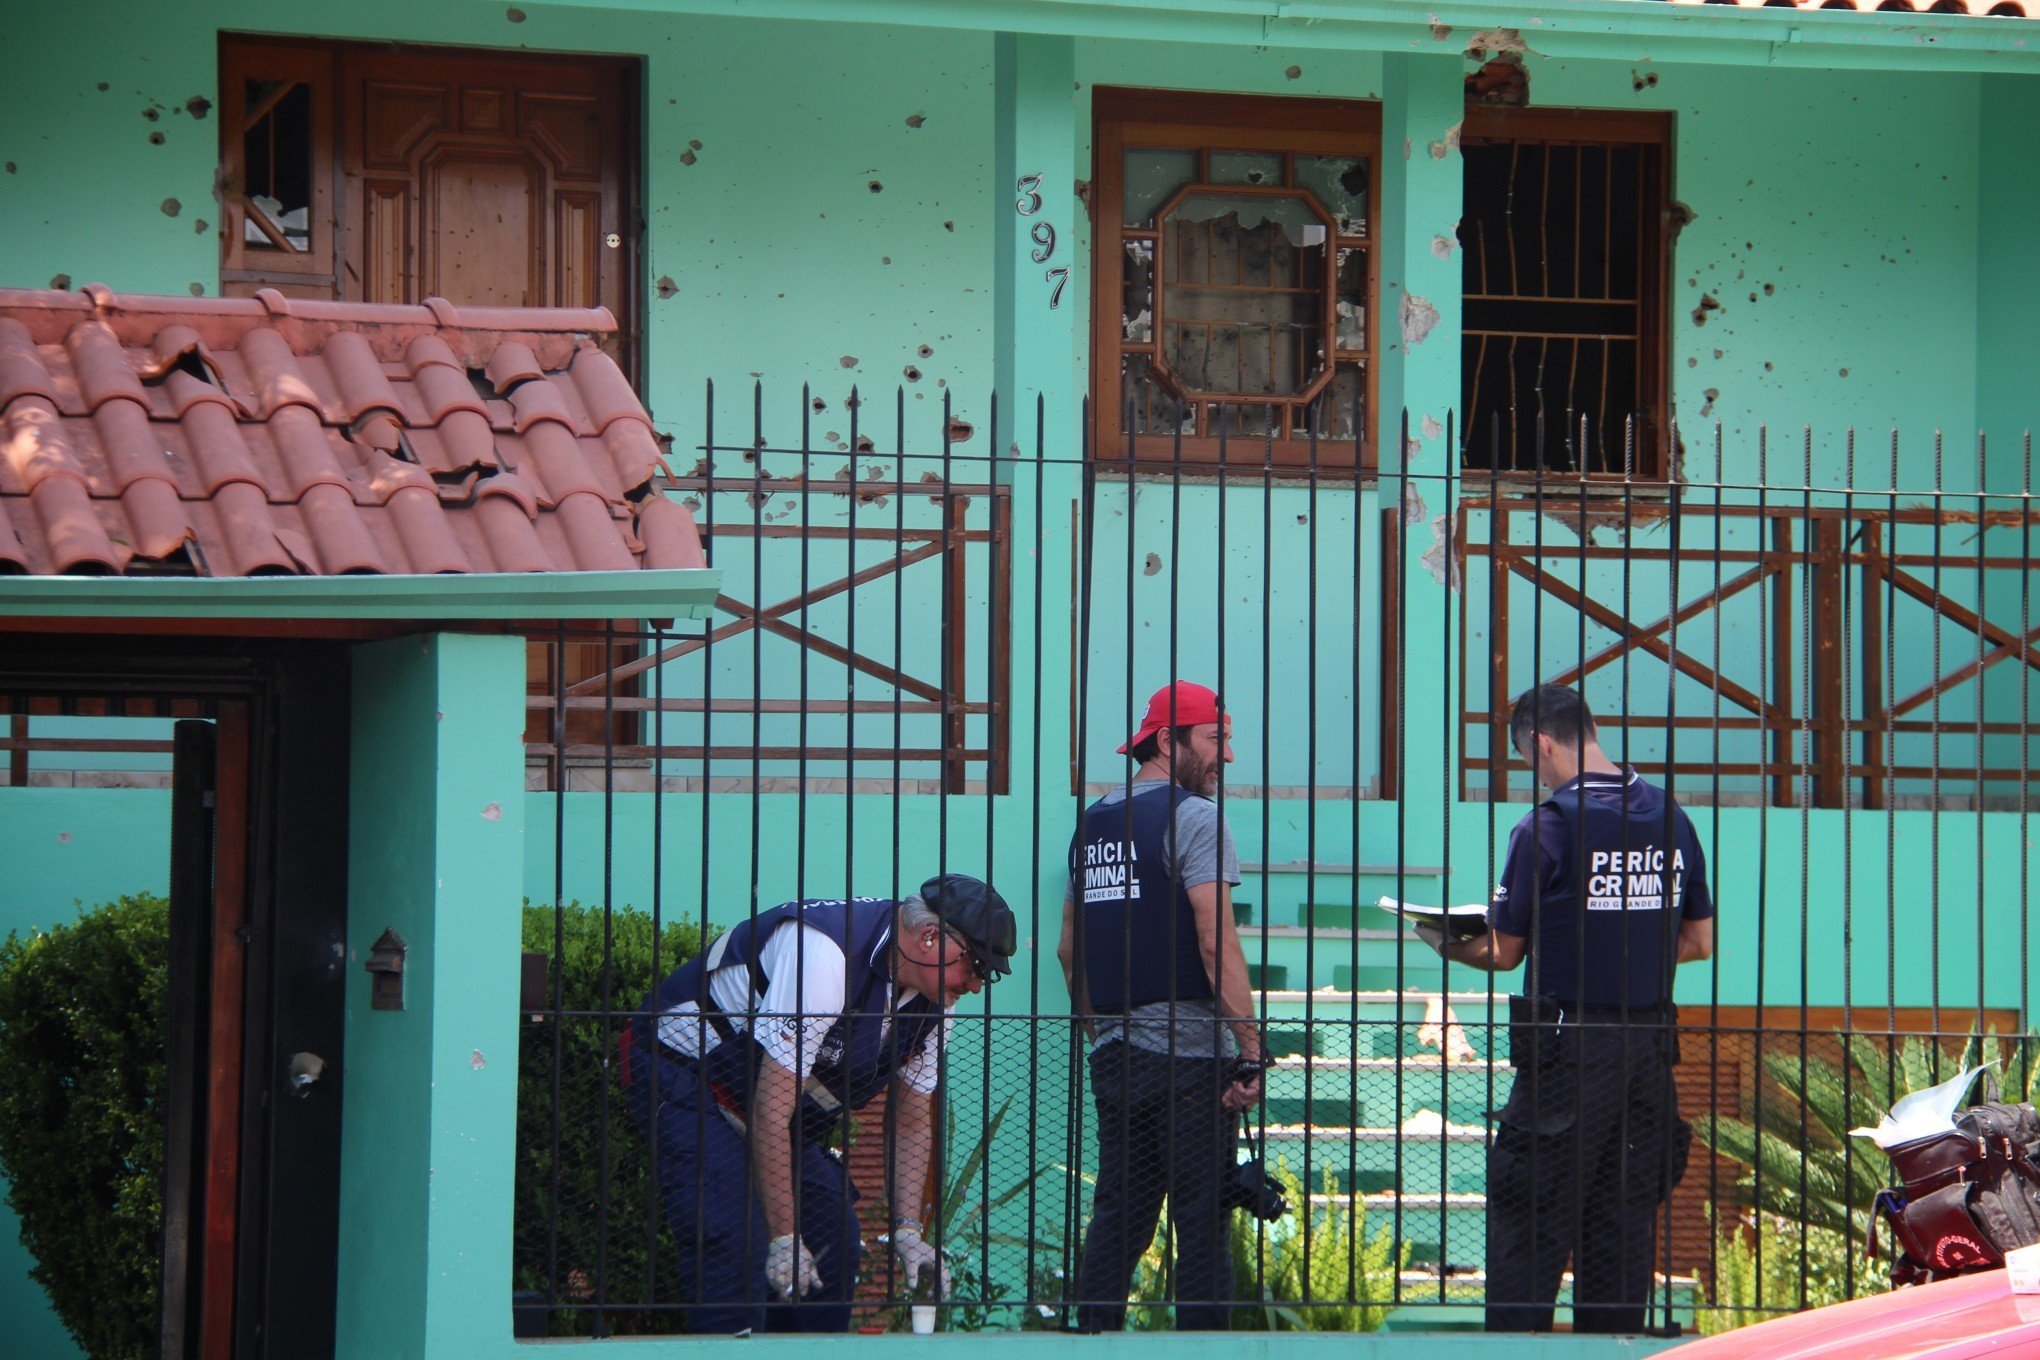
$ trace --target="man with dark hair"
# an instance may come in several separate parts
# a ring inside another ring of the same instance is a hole
[[[1510,743],[1551,795],[1514,828],[1484,934],[1450,944],[1435,927],[1418,928],[1428,943],[1457,962],[1499,973],[1529,961],[1523,993],[1510,999],[1509,1060],[1516,1073],[1487,1162],[1486,1326],[1489,1331],[1549,1331],[1567,1258],[1574,1268],[1573,1323],[1575,1332],[1640,1331],[1652,1282],[1653,1220],[1683,1169],[1690,1129],[1679,1119],[1671,1069],[1677,1058],[1672,976],[1676,964],[1713,956],[1714,914],[1702,849],[1690,820],[1664,791],[1610,761],[1600,746],[1593,715],[1576,690],[1544,684],[1520,697],[1509,718]]]
[[[1074,1005],[1091,1038],[1090,1073],[1098,1117],[1099,1171],[1077,1284],[1079,1330],[1094,1332],[1123,1328],[1132,1273],[1151,1242],[1166,1197],[1177,1249],[1173,1280],[1177,1329],[1224,1330],[1229,1324],[1232,1290],[1227,1216],[1221,1204],[1222,1184],[1232,1158],[1235,1112],[1260,1100],[1264,1053],[1231,906],[1231,888],[1240,878],[1237,854],[1216,802],[1221,766],[1231,761],[1230,724],[1212,689],[1180,681],[1154,694],[1139,729],[1118,749],[1140,763],[1128,782],[1089,806],[1073,842],[1059,954]]]
[[[737,925],[657,986],[624,1036],[622,1076],[629,1104],[650,1142],[657,1182],[680,1253],[690,1332],[847,1331],[861,1253],[854,1189],[828,1142],[840,1118],[889,1090],[885,1130],[893,1199],[890,1239],[903,1291],[924,1270],[948,1274],[917,1218],[933,1152],[933,1106],[949,1012],[957,1000],[1011,971],[1015,918],[998,891],[974,877],[952,873],[933,878],[897,903],[889,899],[810,900],[777,906]]]

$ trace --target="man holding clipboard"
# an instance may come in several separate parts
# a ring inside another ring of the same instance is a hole
[[[1510,998],[1509,1061],[1517,1073],[1488,1155],[1485,1325],[1488,1331],[1548,1331],[1567,1258],[1574,1272],[1573,1325],[1576,1332],[1639,1332],[1651,1286],[1654,1216],[1684,1167],[1690,1131],[1678,1116],[1672,1068],[1677,1059],[1672,976],[1676,964],[1712,957],[1715,915],[1700,843],[1690,821],[1665,792],[1607,759],[1584,699],[1568,686],[1543,685],[1520,697],[1510,714],[1510,743],[1551,794],[1515,827],[1484,929],[1465,936],[1462,910],[1415,925],[1425,943],[1456,963],[1504,973],[1529,960],[1523,995]]]

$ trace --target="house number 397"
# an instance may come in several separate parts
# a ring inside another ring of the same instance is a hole
[[[1039,212],[1044,204],[1040,186],[1044,175],[1037,173],[1021,176],[1016,182],[1015,212],[1022,217],[1030,217]],[[1029,254],[1035,264],[1049,265],[1055,254],[1058,238],[1053,224],[1045,220],[1033,222],[1028,235],[1033,244]],[[1050,285],[1049,306],[1051,310],[1058,308],[1069,274],[1069,268],[1057,266],[1046,269],[1044,279]]]

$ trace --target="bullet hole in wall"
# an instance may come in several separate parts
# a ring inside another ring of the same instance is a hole
[[[67,273],[58,273],[51,278],[49,285],[51,289],[60,291],[69,290],[72,285],[72,277]]]
[[[165,134],[160,131],[149,133],[148,141],[152,145],[160,146],[165,144],[166,140]]]
[[[159,208],[165,216],[174,218],[181,213],[181,202],[173,196],[162,201]]]
[[[184,107],[186,112],[196,120],[201,120],[207,117],[212,107],[212,101],[202,95],[194,95],[186,101]]]

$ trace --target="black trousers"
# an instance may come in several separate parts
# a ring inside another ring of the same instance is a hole
[[[1657,1210],[1682,1172],[1690,1130],[1679,1120],[1672,1074],[1675,1050],[1670,1020],[1597,1016],[1586,1024],[1541,1029],[1529,1054],[1519,1037],[1513,1058],[1518,1072],[1488,1156],[1485,1330],[1506,1332],[1549,1331],[1566,1262],[1572,1262],[1575,1332],[1641,1332],[1652,1287]]]
[[[1139,1259],[1153,1241],[1165,1197],[1171,1214],[1175,1248],[1172,1296],[1177,1330],[1226,1330],[1233,1298],[1228,1216],[1220,1206],[1224,1175],[1233,1156],[1233,1115],[1219,1103],[1229,1063],[1215,1058],[1173,1058],[1119,1041],[1105,1045],[1089,1058],[1098,1123],[1099,1165],[1092,1213],[1078,1275],[1078,1328],[1089,1333],[1123,1328],[1128,1294]]]

